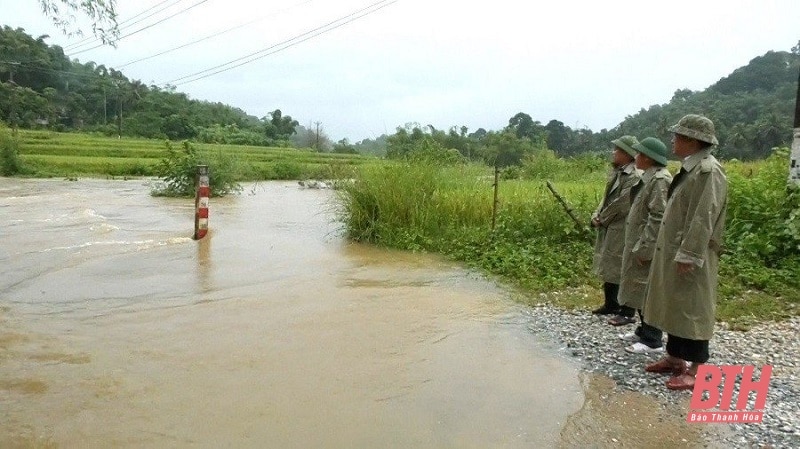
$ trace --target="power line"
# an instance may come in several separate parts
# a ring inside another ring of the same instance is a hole
[[[209,77],[244,65],[265,57],[279,52],[350,23],[375,12],[397,2],[399,0],[382,0],[321,26],[261,50],[213,67],[163,83],[161,85],[171,85],[175,86],[185,84]],[[238,62],[238,64],[230,65]]]
[[[169,16],[154,23],[122,36],[118,40],[128,37],[150,28],[172,18],[189,10],[204,3],[209,0],[202,0]],[[93,47],[75,52],[70,54],[72,56],[101,47],[105,44],[100,44]]]
[[[65,51],[75,50],[77,47],[81,47],[99,41],[100,39],[94,36],[88,36],[78,41],[64,47]],[[118,25],[122,25],[160,6],[165,3],[172,2],[176,4],[184,0],[164,0],[159,3],[125,20],[118,23]],[[147,18],[174,5],[168,5],[137,21],[125,26],[121,26],[117,29],[121,31]]]
[[[204,37],[163,51],[155,54],[131,61],[118,66],[116,68],[121,68],[143,61],[147,60],[170,53],[213,38],[244,27],[273,16],[278,15],[286,11],[313,1],[315,0],[307,0],[305,1],[294,5],[271,15],[263,16],[247,22],[212,34]]]

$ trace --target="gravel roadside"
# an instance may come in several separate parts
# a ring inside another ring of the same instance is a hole
[[[727,424],[703,425],[707,446],[775,448],[800,448],[800,316],[783,322],[760,324],[745,332],[728,330],[724,324],[718,324],[710,346],[712,364],[755,365],[758,373],[762,365],[772,365],[773,371],[762,424]],[[567,311],[545,303],[548,295],[541,295],[542,304],[524,310],[530,315],[529,330],[555,342],[565,356],[576,360],[586,372],[606,375],[614,381],[618,390],[639,392],[653,398],[665,408],[674,408],[689,401],[692,391],[670,391],[663,385],[667,377],[645,373],[644,364],[660,359],[660,354],[629,354],[623,350],[627,344],[618,335],[635,330],[635,325],[613,327],[605,322],[609,317],[592,315],[588,310]],[[719,431],[719,426],[725,426],[724,431]],[[683,413],[688,413],[688,409],[682,407]],[[571,293],[550,293],[554,295]]]

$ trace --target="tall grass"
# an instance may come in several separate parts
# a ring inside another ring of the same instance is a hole
[[[344,186],[341,192],[343,211],[342,217],[351,239],[395,247],[417,249],[431,249],[432,235],[438,235],[466,227],[480,227],[486,225],[491,216],[491,184],[483,178],[485,171],[475,166],[454,166],[447,167],[434,164],[423,164],[399,162],[391,162],[383,165],[369,166],[361,170],[355,182]]]
[[[471,166],[448,166],[420,163],[397,163],[364,170],[354,183],[341,190],[342,218],[350,237],[356,240],[412,250],[439,252],[535,290],[544,290],[583,285],[590,280],[591,247],[554,200],[545,191],[544,181],[503,181],[500,185],[500,201],[495,229],[491,230],[493,194],[493,179],[485,167]],[[581,186],[564,183],[560,187],[571,194],[576,210],[587,216],[596,203],[596,190],[591,186]]]
[[[778,149],[768,159],[756,163],[733,162],[726,164],[729,184],[728,208],[726,232],[726,251],[722,258],[720,267],[722,292],[720,306],[722,316],[737,316],[740,322],[752,321],[765,316],[779,318],[800,314],[800,189],[787,187],[789,149]]]

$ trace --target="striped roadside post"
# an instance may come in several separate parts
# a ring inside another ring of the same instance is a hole
[[[208,229],[208,222],[209,214],[208,210],[210,191],[209,183],[208,166],[202,165],[198,165],[196,175],[196,187],[195,214],[194,239],[199,240],[206,236]]]

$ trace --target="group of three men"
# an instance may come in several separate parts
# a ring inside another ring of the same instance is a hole
[[[613,170],[608,182],[603,200],[591,218],[592,226],[598,230],[594,262],[595,271],[604,282],[605,304],[592,313],[615,315],[607,321],[615,327],[634,323],[637,310],[641,321],[635,331],[619,337],[632,344],[625,349],[632,353],[663,353],[662,331],[667,333],[666,357],[645,366],[647,372],[671,374],[665,385],[672,390],[693,389],[698,366],[709,359],[709,342],[714,330],[718,266],[727,205],[727,180],[723,169],[710,150],[718,144],[713,122],[705,116],[690,114],[671,127],[673,152],[681,161],[681,169],[673,178],[667,168],[667,147],[655,137],[648,137],[639,142],[634,136],[624,136],[614,140]]]

